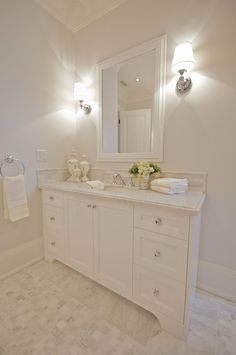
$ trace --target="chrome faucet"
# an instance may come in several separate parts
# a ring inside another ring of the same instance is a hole
[[[126,184],[124,180],[120,174],[118,172],[117,174],[113,174],[113,184],[117,185],[121,185],[126,186]]]

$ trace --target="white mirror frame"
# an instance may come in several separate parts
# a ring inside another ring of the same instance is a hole
[[[164,126],[165,104],[165,93],[166,71],[166,61],[167,39],[167,35],[163,35],[157,38],[130,49],[115,56],[98,63],[99,81],[99,117],[98,136],[97,159],[98,161],[117,162],[130,162],[148,159],[160,162],[163,160],[163,144]],[[156,50],[156,61],[157,67],[155,80],[157,84],[156,86],[155,101],[155,108],[153,115],[154,119],[152,121],[152,152],[136,153],[105,153],[102,151],[103,147],[103,139],[102,135],[103,129],[102,114],[103,116],[102,107],[102,71],[112,66],[128,60],[152,50]]]

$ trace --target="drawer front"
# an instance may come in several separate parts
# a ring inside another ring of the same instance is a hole
[[[174,279],[185,282],[186,280],[187,256],[188,245],[187,241],[182,240],[139,229],[135,228],[134,235],[134,259],[135,263],[141,266],[146,267],[161,274]]]
[[[59,207],[63,207],[63,195],[59,193],[52,191],[43,191],[43,204]]]
[[[181,282],[170,279],[155,272],[150,271],[135,265],[134,267],[133,296],[136,301],[144,307],[151,310],[155,313],[159,312],[165,315],[182,323],[184,320],[185,290],[185,284]]]
[[[144,229],[150,231],[186,240],[188,239],[189,225],[189,216],[173,211],[166,210],[160,208],[152,207],[135,207],[134,218],[134,223],[136,227]]]
[[[64,239],[62,234],[57,233],[53,232],[49,232],[47,233],[46,234],[46,243],[47,249],[51,254],[57,258],[62,259],[64,259],[65,253]]]
[[[49,206],[44,206],[44,229],[47,231],[52,231],[60,233],[64,235],[64,213],[62,208],[60,208]]]

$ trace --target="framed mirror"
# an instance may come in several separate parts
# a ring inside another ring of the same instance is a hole
[[[163,137],[165,97],[166,55],[167,37],[164,35],[160,37],[133,48],[116,56],[103,61],[98,64],[99,74],[99,103],[100,111],[99,116],[98,139],[98,161],[117,161],[121,162],[148,159],[159,161],[163,161]]]

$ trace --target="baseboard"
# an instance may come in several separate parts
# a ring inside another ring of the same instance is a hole
[[[43,238],[38,238],[12,249],[6,251],[0,254],[0,280],[16,272],[29,265],[42,259],[43,257]]]
[[[225,267],[220,266],[218,265],[201,260],[199,261],[198,276],[197,287],[201,289],[216,295],[224,298],[233,302],[236,302],[236,271]]]

